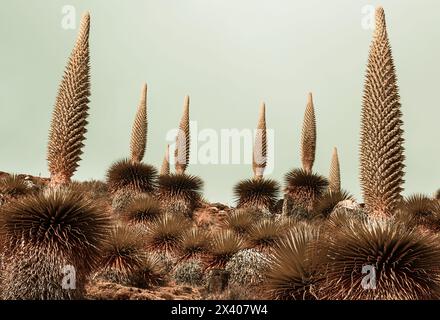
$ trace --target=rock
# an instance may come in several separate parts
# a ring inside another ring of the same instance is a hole
[[[208,282],[207,289],[209,293],[216,293],[223,292],[228,286],[229,278],[230,274],[228,271],[221,269],[212,269],[208,277]]]
[[[212,203],[208,206],[213,207],[214,207],[218,209],[219,210],[226,210],[230,208],[228,206],[221,203],[215,202],[217,203]]]

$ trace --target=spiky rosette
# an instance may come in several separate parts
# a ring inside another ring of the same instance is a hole
[[[198,259],[207,254],[209,250],[211,239],[210,235],[205,231],[201,229],[197,228],[191,228],[184,233],[182,237],[182,241],[180,243],[178,251],[179,251],[180,260]]]
[[[267,294],[267,298],[279,300],[313,300],[318,298],[317,294],[323,278],[319,271],[318,257],[321,255],[315,244],[319,239],[319,232],[315,229],[304,225],[299,226],[299,227],[289,231],[286,237],[280,240],[269,262],[270,267],[266,275],[266,281],[265,286]]]
[[[243,239],[231,231],[229,230],[222,230],[215,234],[214,234],[208,255],[204,260],[206,264],[207,268],[224,268],[229,260],[233,255],[239,251],[244,248],[244,243]]]
[[[190,134],[189,111],[189,96],[185,96],[184,103],[184,108],[182,117],[180,122],[179,129],[176,139],[175,158],[175,169],[178,174],[183,174],[188,166],[190,157]]]
[[[332,191],[328,190],[321,196],[316,205],[312,213],[312,218],[327,218],[333,211],[341,201],[350,200],[354,200],[354,198],[347,192],[343,190],[337,191]]]
[[[306,172],[311,173],[313,165],[315,159],[316,143],[316,124],[312,93],[308,93],[308,98],[307,105],[305,111],[302,130],[301,143],[301,159],[303,168]]]
[[[132,201],[128,207],[122,210],[120,215],[122,220],[132,224],[140,224],[144,225],[148,223],[156,220],[160,218],[162,214],[162,211],[160,207],[159,202],[152,197],[145,195],[137,197]]]
[[[436,200],[424,195],[420,194],[415,194],[406,198],[399,204],[396,216],[397,221],[403,221],[407,226],[412,227],[416,227],[420,226],[429,230],[436,232],[440,231],[440,203]]]
[[[81,194],[60,189],[54,190],[50,189],[42,193],[23,198],[0,208],[0,234],[5,250],[5,255],[7,259],[5,277],[3,284],[5,299],[64,299],[77,298],[82,296],[87,275],[96,267],[109,231],[111,220],[100,203],[84,198]],[[62,288],[62,278],[74,267],[76,275],[76,290],[66,290]]]
[[[27,184],[25,180],[20,177],[16,175],[7,175],[0,178],[0,205],[2,199],[6,200],[11,199],[15,199],[23,196],[28,194],[32,191]]]
[[[224,221],[225,227],[237,234],[243,236],[247,234],[260,216],[254,209],[248,208],[243,209],[237,209],[232,212],[228,215]]]
[[[411,232],[404,225],[387,220],[372,219],[365,219],[341,226],[322,242],[327,255],[327,283],[323,287],[322,298],[329,299],[393,299],[438,299],[440,295],[440,271],[438,267],[440,263],[440,248],[438,238],[434,235]]]
[[[332,192],[337,192],[341,191],[341,187],[340,168],[338,156],[337,149],[338,148],[334,147],[331,162],[328,181],[329,181],[329,190]]]
[[[403,188],[404,166],[404,155],[402,123],[397,81],[391,49],[386,28],[384,9],[379,6],[376,10],[376,25],[369,55],[364,87],[363,101],[361,115],[360,169],[360,178],[363,196],[366,208],[372,215],[385,216],[392,215],[402,198],[400,194]]]
[[[107,171],[107,182],[109,189],[112,193],[122,190],[126,190],[136,192],[152,193],[156,189],[157,170],[150,165],[141,163],[133,162],[127,159],[123,159],[114,163]]]
[[[326,178],[314,173],[309,173],[302,169],[294,169],[285,175],[285,203],[283,208],[283,212],[288,215],[292,215],[292,211],[297,210],[294,208],[300,208],[305,210],[308,212],[312,210],[316,202],[321,196],[328,186],[328,182]]]
[[[192,212],[200,203],[202,199],[202,194],[203,182],[199,177],[185,174],[171,174],[167,175],[161,175],[158,179],[158,188],[157,195],[161,203],[162,208],[167,212],[181,214],[188,216],[192,216]]]
[[[253,154],[252,163],[252,168],[254,173],[254,177],[257,179],[262,178],[267,162],[266,163],[267,157],[267,137],[266,126],[265,105],[264,101],[261,105],[260,109],[259,122],[258,120],[257,130],[255,138]]]
[[[132,128],[130,144],[131,161],[136,162],[141,162],[144,156],[146,148],[147,138],[147,130],[148,126],[147,119],[147,101],[146,103],[147,95],[147,85],[143,83],[140,100]]]
[[[145,242],[146,247],[150,250],[158,252],[164,252],[165,254],[174,253],[178,249],[183,238],[183,236],[188,227],[188,221],[183,217],[179,215],[173,215],[165,214],[155,221],[151,222],[147,227]]]
[[[82,19],[76,43],[71,54],[60,85],[53,112],[49,137],[48,152],[47,156],[51,178],[50,184],[53,186],[69,182],[71,177],[76,170],[82,153],[83,142],[85,139],[90,91],[89,50],[89,39],[90,17],[87,12]]]
[[[144,247],[142,234],[133,229],[126,226],[119,225],[114,228],[112,232],[108,243],[103,253],[101,267],[99,274],[101,278],[126,285],[134,286],[140,288],[145,288],[163,282],[163,271],[160,262],[158,258],[147,254]]]
[[[236,199],[237,203],[237,208],[253,208],[261,210],[266,212],[267,211],[271,212],[276,204],[277,198],[279,191],[279,184],[275,181],[270,179],[266,179],[262,178],[258,179],[252,178],[254,179],[249,179],[243,180],[234,186],[234,195]]]
[[[144,248],[142,235],[130,227],[122,225],[118,225],[113,228],[109,238],[108,243],[103,251],[101,261],[101,267],[103,271],[111,271],[126,275],[126,276],[141,267],[141,266],[146,255]]]
[[[246,238],[247,246],[261,250],[271,250],[276,244],[278,240],[282,238],[285,234],[286,230],[284,224],[280,223],[274,219],[266,218],[255,223],[250,230]]]

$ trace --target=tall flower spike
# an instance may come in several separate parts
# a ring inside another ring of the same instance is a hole
[[[401,194],[404,174],[404,155],[402,122],[396,74],[386,28],[384,9],[379,6],[376,10],[376,25],[369,55],[365,80],[361,119],[360,166],[360,178],[363,196],[366,207],[370,214],[381,216],[386,216],[393,213],[398,203],[402,198]]]
[[[308,93],[308,99],[304,117],[302,130],[301,143],[301,159],[303,168],[306,172],[311,173],[313,165],[315,159],[316,141],[316,124],[312,93]]]
[[[265,108],[265,104],[266,103],[262,102],[260,109],[259,119],[257,127],[253,152],[253,160],[252,165],[255,178],[262,178],[267,162],[267,134],[266,129]]]
[[[146,101],[147,97],[147,85],[143,84],[142,88],[140,101],[135,118],[132,128],[131,139],[130,143],[131,159],[132,162],[141,162],[144,156],[146,148],[148,123],[147,120],[147,105]]]
[[[162,164],[160,171],[160,175],[169,175],[170,173],[169,155],[169,145],[167,145],[166,151]]]
[[[189,96],[185,96],[184,103],[184,108],[182,117],[180,122],[178,134],[176,138],[175,159],[175,169],[178,174],[183,174],[188,166],[190,154],[190,136],[189,113]]]
[[[341,183],[340,178],[340,168],[338,156],[337,149],[338,148],[334,147],[332,156],[331,161],[329,176],[329,190],[332,192],[336,192],[340,191],[340,187]]]
[[[49,170],[51,177],[51,186],[68,183],[73,174],[76,170],[82,153],[83,142],[85,139],[90,91],[89,48],[88,38],[89,40],[90,17],[89,13],[85,13],[82,18],[80,27],[75,46],[72,51],[60,85],[53,112],[49,136],[48,151],[47,157]]]

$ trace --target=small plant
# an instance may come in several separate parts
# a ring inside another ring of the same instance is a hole
[[[87,12],[82,18],[77,39],[71,54],[61,82],[53,111],[49,137],[48,150],[48,159],[49,169],[51,176],[50,185],[55,186],[69,183],[72,176],[78,166],[82,152],[83,142],[85,138],[90,90],[89,43],[90,16]]]
[[[266,104],[262,103],[260,109],[259,119],[257,127],[257,132],[254,144],[252,167],[254,174],[254,178],[243,180],[236,184],[234,188],[234,194],[237,204],[237,208],[252,208],[257,209],[265,213],[271,214],[275,207],[279,190],[279,186],[277,182],[273,180],[263,178],[263,174],[267,164],[267,135],[266,128],[265,105]]]
[[[6,201],[18,198],[28,194],[32,191],[28,186],[25,180],[20,177],[16,175],[7,175],[7,176],[0,178],[0,205],[2,200]]]
[[[248,208],[246,209],[237,209],[230,213],[226,218],[224,222],[226,228],[241,236],[247,235],[253,225],[257,220],[257,219],[261,215],[253,209]]]
[[[164,283],[164,272],[162,268],[158,257],[148,255],[144,248],[142,235],[129,227],[120,225],[115,227],[112,232],[108,244],[103,253],[101,265],[100,277],[123,285],[134,286],[140,288],[147,288],[153,285],[158,285]]]
[[[255,248],[259,250],[270,250],[276,245],[277,241],[283,237],[285,233],[284,225],[280,223],[274,219],[266,218],[254,224],[247,235],[246,242],[249,247]]]
[[[3,275],[3,288],[2,293],[4,299],[73,299],[82,297],[87,276],[94,270],[97,265],[110,229],[111,221],[105,210],[99,202],[94,202],[76,193],[60,189],[56,190],[48,189],[46,192],[23,198],[4,206],[0,207],[0,234],[4,247],[6,270]],[[76,269],[76,290],[66,290],[62,288],[63,268],[69,265]]]
[[[312,218],[327,218],[333,211],[338,205],[341,201],[350,200],[354,200],[354,198],[347,192],[343,190],[337,191],[332,191],[328,190],[328,191],[324,193],[316,204],[314,209],[312,213]]]
[[[179,255],[181,260],[196,259],[206,255],[209,251],[210,244],[211,238],[209,234],[205,231],[201,229],[197,228],[191,228],[184,233],[181,240],[179,247]]]
[[[127,226],[120,225],[115,227],[114,227],[110,235],[108,243],[103,251],[100,265],[102,269],[100,273],[114,278],[110,280],[118,282],[127,282],[130,276],[133,272],[141,267],[145,257],[145,253],[142,236]]]
[[[312,300],[317,299],[317,295],[320,286],[323,280],[320,274],[319,269],[318,257],[320,256],[314,245],[319,240],[319,233],[316,229],[304,225],[288,232],[287,236],[280,241],[269,262],[270,267],[265,284],[267,298],[279,300]]]
[[[118,191],[125,190],[141,193],[151,193],[156,189],[157,170],[152,166],[145,164],[131,161],[126,159],[115,162],[109,169],[107,173],[107,183],[110,191],[114,193]]]
[[[122,220],[132,224],[142,224],[144,225],[148,223],[156,220],[161,217],[162,213],[159,203],[152,197],[148,195],[141,195],[133,200],[125,209],[121,211],[120,216]]]
[[[396,219],[399,221],[403,221],[407,226],[414,227],[421,226],[426,228],[432,231],[436,232],[440,230],[440,203],[436,200],[420,194],[416,194],[404,199],[400,204],[398,208],[398,212],[396,215]]]
[[[154,251],[162,252],[166,254],[173,253],[179,248],[184,234],[187,229],[188,225],[187,219],[179,215],[173,215],[165,214],[155,221],[151,222],[147,227],[145,242],[147,249]]]
[[[336,229],[331,230],[331,234],[322,243],[327,256],[328,268],[326,274],[328,278],[322,292],[322,298],[329,299],[424,299],[439,299],[440,290],[439,275],[440,251],[438,237],[430,234],[422,234],[410,230],[400,223],[394,223],[389,220],[373,219],[365,219],[340,226]],[[366,275],[364,271],[365,266],[369,267],[370,280],[369,284],[375,288],[366,290],[362,283]],[[371,279],[373,271],[375,278]]]
[[[252,208],[261,210],[264,212],[271,212],[273,209],[276,203],[279,190],[279,185],[276,181],[269,179],[263,179],[265,178],[257,179],[253,178],[240,181],[234,188],[234,195],[236,199],[237,203],[237,208]]]
[[[328,186],[328,182],[327,179],[317,174],[307,172],[302,169],[295,169],[285,175],[285,200],[283,206],[283,213],[289,215],[297,215],[301,217],[307,217],[309,212],[313,209],[315,205]]]
[[[226,265],[225,270],[230,273],[229,283],[233,285],[235,284],[241,286],[257,285],[263,282],[265,278],[265,275],[269,267],[269,261],[268,257],[264,254],[254,249],[246,249],[238,252],[233,256]]]
[[[181,261],[176,267],[173,275],[175,280],[177,284],[184,284],[192,286],[201,286],[205,283],[205,278],[203,264],[198,260],[190,259],[192,260]]]
[[[199,178],[195,176],[184,174],[171,174],[167,175],[160,175],[158,179],[158,186],[157,195],[162,207],[164,211],[175,214],[182,214],[191,217],[194,210],[200,203],[202,199],[202,195],[203,181]]]
[[[204,259],[208,268],[224,268],[232,256],[239,251],[244,248],[244,243],[243,239],[235,234],[229,230],[222,230],[213,235],[212,244],[210,250],[206,258]]]

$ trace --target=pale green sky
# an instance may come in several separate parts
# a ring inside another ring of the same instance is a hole
[[[61,25],[63,5],[72,5],[77,9],[77,21],[84,10],[91,12],[91,63],[92,91],[87,139],[83,159],[76,174],[75,179],[103,179],[106,170],[113,161],[128,155],[130,129],[138,101],[142,81],[148,82],[149,128],[146,162],[160,166],[166,145],[166,133],[177,125],[181,115],[184,94],[191,95],[191,119],[196,121],[199,129],[255,128],[260,100],[266,102],[268,127],[274,130],[275,142],[274,172],[268,176],[281,181],[287,171],[300,165],[299,146],[302,119],[308,90],[314,93],[318,140],[315,170],[327,176],[333,145],[339,148],[343,187],[359,198],[358,157],[360,114],[363,80],[372,31],[362,28],[362,8],[369,4],[381,4],[385,9],[400,89],[405,135],[406,173],[405,194],[420,192],[431,194],[440,186],[439,118],[438,93],[440,66],[438,59],[440,52],[439,2],[435,0],[410,1],[405,0],[364,1],[344,0],[322,1],[264,0],[131,0],[47,1],[3,0],[0,12],[0,136],[0,171],[47,175],[46,148],[51,112],[65,64],[74,42],[77,30],[64,30]],[[232,188],[237,181],[252,175],[250,165],[198,165],[190,165],[188,172],[202,177],[205,182],[205,196],[212,201],[232,202]]]

